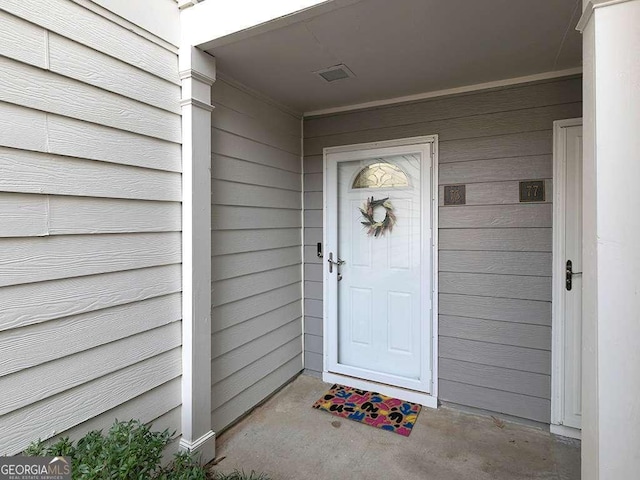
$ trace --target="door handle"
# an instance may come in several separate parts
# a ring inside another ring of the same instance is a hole
[[[571,260],[567,260],[566,265],[566,290],[571,292],[572,288],[572,279],[573,275],[582,274],[582,272],[573,272],[573,267],[572,262]]]
[[[346,263],[346,262],[338,258],[336,262],[333,259],[333,253],[331,252],[330,251],[328,261],[327,259],[329,266],[329,273],[333,273],[333,267],[334,265],[338,267]]]

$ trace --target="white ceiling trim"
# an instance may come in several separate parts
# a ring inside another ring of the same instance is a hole
[[[302,117],[310,117],[337,113],[407,102],[418,101],[431,98],[443,96],[463,93],[524,83],[580,74],[582,73],[582,67],[578,67],[569,69],[547,72],[531,75],[494,81],[478,84],[416,94],[361,103],[305,112]]]
[[[578,22],[576,26],[576,30],[582,34],[593,14],[596,9],[610,6],[631,1],[632,0],[611,0],[607,1],[599,0],[595,0],[593,1],[588,1],[585,6],[581,17]]]
[[[216,1],[201,1],[192,7],[183,11],[182,24],[183,33],[190,45],[196,46],[203,50],[207,50],[255,36],[341,8],[357,3],[363,0],[292,0],[260,1],[250,0]]]

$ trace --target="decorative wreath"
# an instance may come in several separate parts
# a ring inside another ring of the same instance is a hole
[[[361,222],[367,229],[367,234],[377,236],[384,235],[387,231],[391,232],[396,221],[396,218],[393,212],[393,207],[388,197],[383,199],[376,200],[372,197],[367,199],[363,207],[359,209],[365,220]],[[376,208],[382,206],[386,211],[386,215],[382,221],[376,222],[374,218],[374,212]]]

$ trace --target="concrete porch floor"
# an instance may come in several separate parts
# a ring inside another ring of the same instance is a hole
[[[444,407],[435,410],[424,407],[409,438],[315,410],[310,407],[330,386],[318,379],[307,376],[300,376],[250,415],[220,436],[217,443],[217,464],[213,470],[228,473],[236,469],[267,473],[273,480],[356,479],[500,480],[535,479],[574,480],[580,478],[580,449],[579,442],[553,436],[539,429],[506,422],[501,429],[490,416],[475,415]]]

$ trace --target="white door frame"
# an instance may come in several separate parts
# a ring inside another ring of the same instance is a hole
[[[565,128],[575,126],[583,126],[582,117],[564,120],[554,121],[553,136],[553,242],[552,250],[553,258],[552,283],[552,363],[551,386],[551,422],[550,429],[551,433],[574,438],[580,438],[581,430],[559,424],[563,419],[564,403],[564,383],[565,373],[564,369],[565,321],[564,317],[565,301],[564,293],[565,289],[565,224],[566,194],[565,190],[566,172],[566,152],[564,148],[566,141],[566,133]]]
[[[323,244],[326,248],[328,236],[326,215],[328,202],[327,154],[331,154],[394,147],[430,144],[431,154],[430,162],[431,172],[431,187],[430,211],[432,222],[432,239],[430,249],[432,271],[426,273],[431,276],[431,348],[430,355],[431,381],[430,392],[426,393],[367,380],[329,371],[330,361],[329,357],[330,343],[334,333],[328,321],[328,297],[331,286],[328,270],[323,260],[323,378],[324,382],[346,384],[353,387],[373,391],[423,405],[428,407],[437,408],[438,381],[438,135],[431,135],[394,140],[350,145],[326,148],[323,151]],[[329,250],[324,248],[327,255]]]

